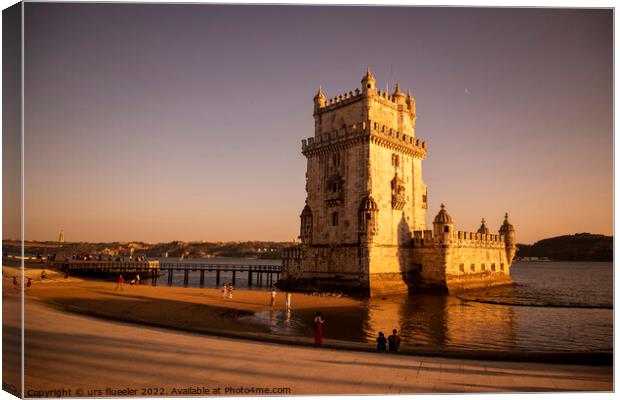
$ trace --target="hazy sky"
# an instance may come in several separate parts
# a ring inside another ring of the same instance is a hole
[[[27,3],[25,7],[25,120],[25,227],[27,239],[56,240],[62,227],[67,241],[140,240],[291,240],[299,234],[299,215],[304,203],[305,158],[300,154],[300,140],[313,135],[313,96],[320,83],[329,97],[357,88],[368,65],[382,88],[398,80],[404,89],[412,89],[417,102],[417,136],[428,142],[429,154],[422,167],[429,194],[428,224],[444,202],[458,229],[476,230],[482,217],[497,231],[506,210],[517,230],[518,241],[528,243],[545,237],[580,232],[612,234],[612,10],[493,9],[272,6],[159,5]]]

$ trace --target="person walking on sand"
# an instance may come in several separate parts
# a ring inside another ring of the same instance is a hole
[[[136,285],[139,286],[140,284],[140,276],[138,272],[135,277]]]
[[[291,308],[291,293],[286,292],[285,302],[285,306],[286,310],[290,310]]]
[[[122,274],[119,274],[118,278],[117,279],[117,284],[115,288],[115,290],[121,289],[119,290],[122,291],[123,289],[124,278]]]
[[[383,332],[379,332],[376,340],[377,344],[377,351],[382,353],[386,352],[386,348],[387,340],[385,337]]]
[[[314,321],[315,334],[314,341],[315,346],[322,346],[323,340],[323,327],[324,321],[322,318],[321,312],[317,312]]]
[[[232,284],[233,283],[229,284],[228,291],[228,298],[231,299],[233,298],[233,289],[234,289]]]
[[[221,291],[222,299],[226,299],[227,297],[228,286],[225,284],[223,285],[222,286]]]
[[[273,289],[271,293],[271,297],[270,306],[273,307],[274,307],[276,303],[276,291],[274,290]]]
[[[393,334],[388,337],[388,346],[389,352],[398,352],[401,340],[399,336],[397,334],[397,330],[393,329],[392,333]]]

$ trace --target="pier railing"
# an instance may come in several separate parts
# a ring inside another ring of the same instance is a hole
[[[247,273],[247,283],[249,287],[255,284],[271,286],[279,279],[282,267],[277,264],[228,264],[177,262],[143,261],[93,261],[71,260],[69,261],[58,261],[54,263],[57,268],[73,273],[96,274],[121,274],[126,275],[139,274],[145,277],[150,277],[152,286],[156,286],[159,278],[165,277],[169,286],[172,286],[175,272],[181,272],[183,276],[183,286],[189,286],[190,272],[199,272],[199,281],[200,287],[204,287],[205,277],[205,272],[216,272],[216,285],[219,286],[221,281],[221,273],[231,272],[231,283],[235,286],[238,273]]]

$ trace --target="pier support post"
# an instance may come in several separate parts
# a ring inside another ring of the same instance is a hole
[[[235,283],[236,279],[236,272],[234,269],[232,272],[232,285],[235,286],[236,282]]]
[[[220,282],[220,271],[218,268],[216,271],[216,286],[218,286],[219,288]]]
[[[186,287],[188,286],[189,278],[189,270],[190,269],[186,268],[184,270],[184,286]]]
[[[205,272],[202,268],[200,271],[200,286],[201,288],[204,287],[204,274]]]
[[[168,271],[168,286],[172,286],[173,282],[173,273],[174,269],[171,267]]]
[[[252,285],[252,269],[250,268],[248,272],[248,287],[251,287]]]

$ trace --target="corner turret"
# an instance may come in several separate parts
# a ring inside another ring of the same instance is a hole
[[[395,89],[393,95],[394,100],[397,104],[402,105],[406,104],[406,96],[400,89],[400,85],[396,82]]]
[[[506,213],[504,221],[502,225],[499,230],[499,234],[504,235],[504,237],[506,248],[506,256],[509,264],[511,263],[516,253],[516,237],[515,230],[512,224],[509,223],[508,218],[508,213]]]
[[[326,97],[322,90],[323,89],[320,85],[317,93],[314,98],[314,111],[317,112],[318,110],[326,105],[327,101]]]
[[[306,201],[306,204],[300,216],[301,221],[300,230],[300,234],[299,238],[303,244],[311,243],[312,237],[313,218],[311,210]]]
[[[439,212],[434,219],[433,224],[433,230],[434,236],[438,237],[441,242],[445,243],[449,243],[453,230],[453,221],[451,216],[447,212],[444,204],[441,204],[441,208]]]
[[[367,71],[365,75],[362,79],[361,81],[362,85],[362,92],[364,96],[368,96],[370,94],[374,93],[375,89],[375,84],[376,82],[370,70],[370,68],[367,68]]]

